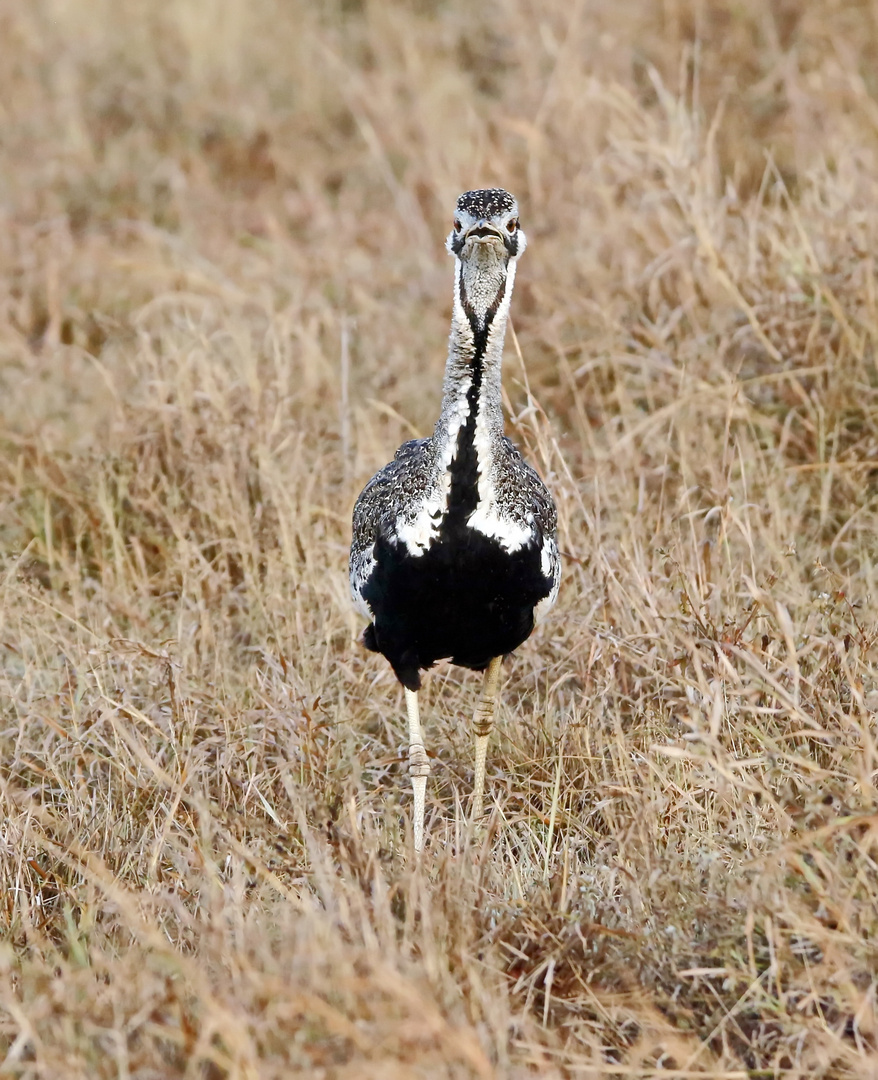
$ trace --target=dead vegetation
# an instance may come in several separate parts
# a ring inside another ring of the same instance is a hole
[[[0,142],[0,875],[0,1073],[17,1077],[228,1077],[877,1077],[878,812],[876,808],[878,392],[875,250],[878,231],[878,25],[871,4],[411,2],[15,3],[0,3],[2,138]],[[430,430],[438,402],[451,285],[442,245],[454,196],[484,182],[516,192],[531,243],[519,274],[506,376],[511,433],[551,482],[560,506],[565,572],[557,613],[505,668],[500,730],[489,757],[493,822],[484,835],[467,834],[460,801],[470,782],[473,680],[454,668],[436,670],[423,702],[433,767],[429,855],[420,871],[407,859],[408,792],[401,693],[384,662],[357,647],[345,576],[350,507],[363,482],[403,438]]]

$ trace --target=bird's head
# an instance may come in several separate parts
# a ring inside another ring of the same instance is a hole
[[[510,259],[517,259],[525,249],[526,237],[520,226],[516,200],[505,189],[493,188],[465,192],[458,198],[451,231],[446,242],[448,251],[462,261],[482,265],[494,263],[508,264]]]

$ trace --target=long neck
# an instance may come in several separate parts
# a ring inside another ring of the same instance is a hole
[[[503,261],[486,257],[480,261],[456,259],[453,314],[444,382],[442,408],[433,436],[434,466],[438,475],[448,475],[448,511],[472,512],[478,501],[478,481],[492,470],[493,449],[503,435],[501,391],[502,353],[515,272],[515,260]]]

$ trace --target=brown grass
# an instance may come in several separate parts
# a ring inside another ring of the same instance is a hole
[[[864,3],[413,1],[135,0],[0,0],[0,676],[1,1074],[24,1078],[200,1078],[848,1077],[878,1077],[878,842],[875,644],[878,639],[878,317],[874,255],[878,234],[878,16]],[[506,377],[510,432],[549,479],[559,502],[566,571],[550,623],[507,664],[489,771],[492,826],[471,837],[461,811],[471,783],[473,676],[445,666],[429,680],[423,710],[434,766],[428,811],[431,845],[422,869],[412,865],[402,695],[385,662],[359,648],[345,580],[350,507],[362,484],[404,438],[428,432],[436,416],[450,301],[450,263],[442,248],[453,199],[462,189],[494,182],[517,193],[530,242],[519,276]]]

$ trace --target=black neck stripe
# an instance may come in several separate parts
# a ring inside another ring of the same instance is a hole
[[[482,321],[469,299],[464,286],[463,274],[461,272],[459,283],[459,294],[462,307],[472,330],[474,342],[474,350],[471,362],[473,367],[480,366],[486,352],[489,331],[501,303],[505,295],[506,277],[502,280],[495,296],[486,310]]]
[[[471,303],[465,289],[461,273],[459,287],[460,300],[473,334],[473,354],[470,361],[471,379],[466,396],[468,409],[466,420],[459,430],[455,452],[449,468],[451,480],[448,502],[446,524],[451,529],[462,527],[463,521],[476,509],[478,502],[479,463],[474,441],[476,424],[479,409],[484,360],[491,326],[505,294],[506,280],[501,281],[497,293],[481,319]]]

